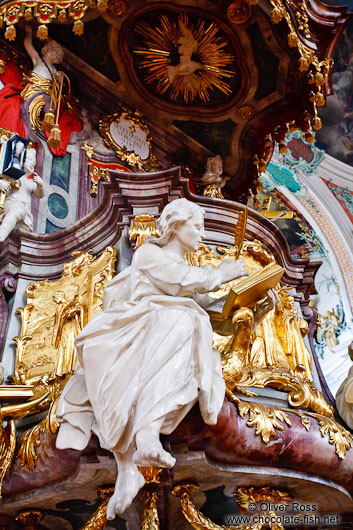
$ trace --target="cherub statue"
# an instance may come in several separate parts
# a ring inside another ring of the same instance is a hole
[[[197,70],[203,69],[203,65],[196,61],[192,60],[192,55],[197,52],[198,44],[197,40],[195,39],[191,30],[185,26],[184,22],[179,21],[180,36],[178,40],[179,45],[178,50],[180,57],[180,62],[175,66],[168,66],[168,77],[171,84],[177,76],[189,76],[188,81],[192,83],[192,75]]]
[[[110,282],[103,293],[103,312],[92,318],[76,340],[79,364],[63,391],[58,407],[57,418],[61,424],[56,443],[58,448],[85,449],[92,432],[98,436],[101,446],[114,454],[117,464],[118,474],[115,491],[108,504],[107,516],[109,520],[124,512],[145,482],[137,466],[155,466],[172,468],[176,459],[164,449],[160,441],[160,434],[170,434],[198,400],[203,421],[214,426],[223,403],[225,390],[219,353],[212,348],[212,329],[208,315],[201,306],[208,306],[215,301],[205,293],[218,290],[224,282],[246,275],[243,260],[225,260],[217,268],[189,266],[184,260],[185,252],[195,252],[204,234],[204,212],[201,207],[185,199],[171,201],[164,209],[157,223],[160,237],[150,237],[136,250],[131,265]]]
[[[201,178],[200,181],[205,187],[202,195],[219,198],[224,198],[222,191],[221,191],[230,177],[223,177],[223,163],[222,159],[220,155],[216,155],[215,157],[211,157],[207,159],[206,168],[205,172]]]
[[[0,243],[4,241],[15,228],[24,228],[29,230],[33,230],[33,217],[31,212],[32,194],[39,198],[43,198],[43,182],[40,176],[34,172],[36,161],[36,152],[34,148],[27,148],[25,151],[25,159],[24,164],[25,174],[16,182],[20,184],[19,188],[12,186],[8,181],[0,179],[0,191],[4,191],[7,195],[4,208],[0,213]]]
[[[323,316],[322,314],[322,325],[323,329],[322,334],[324,340],[329,349],[334,353],[336,353],[334,349],[338,342],[337,337],[337,329],[339,326],[339,320],[337,315],[334,310],[327,310]]]
[[[30,26],[26,26],[26,36],[24,40],[24,46],[33,63],[33,69],[21,94],[22,99],[25,101],[38,92],[43,92],[50,93],[55,78],[59,83],[62,77],[61,73],[57,71],[54,65],[60,63],[63,59],[64,54],[63,49],[59,43],[54,40],[49,40],[47,44],[42,48],[42,58],[38,53],[34,47],[32,41],[32,30]]]
[[[339,414],[348,426],[353,430],[353,365],[350,369],[346,378],[342,383],[337,391],[336,396],[336,404]],[[348,347],[348,353],[351,360],[353,361],[353,340]]]

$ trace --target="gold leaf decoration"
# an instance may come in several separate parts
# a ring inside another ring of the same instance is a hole
[[[243,401],[239,400],[237,404],[240,416],[244,418],[246,414],[249,414],[249,418],[246,424],[250,427],[256,427],[256,434],[261,436],[264,443],[269,443],[270,437],[276,435],[275,429],[282,431],[284,428],[284,422],[289,426],[293,425],[285,412],[275,407],[269,407],[259,403]]]
[[[59,425],[56,419],[55,415],[57,408],[59,396],[52,404],[48,412],[48,415],[39,423],[30,429],[24,432],[22,436],[19,449],[15,458],[21,458],[21,466],[26,466],[31,471],[34,469],[37,458],[36,448],[40,445],[40,433],[46,431],[53,434],[58,430]]]
[[[183,514],[185,518],[195,530],[261,530],[263,527],[263,522],[248,522],[250,523],[234,526],[219,525],[215,523],[198,510],[193,501],[192,497],[200,488],[198,484],[189,482],[183,482],[175,486],[172,491],[173,495],[180,498],[180,501]]]
[[[14,420],[9,420],[6,428],[4,428],[2,424],[0,427],[0,501],[2,498],[2,484],[7,471],[10,467],[15,450],[16,444],[16,426]]]
[[[287,492],[267,486],[259,487],[239,487],[234,494],[234,498],[239,505],[239,510],[241,513],[245,513],[249,511],[249,503],[254,503],[262,501],[267,501],[274,504],[281,505],[287,505],[291,502],[292,498]]]
[[[235,77],[235,70],[227,68],[234,64],[235,59],[233,55],[225,50],[229,42],[225,36],[220,34],[220,28],[213,22],[208,23],[200,17],[194,25],[190,20],[187,14],[181,12],[176,23],[168,15],[164,14],[159,17],[159,24],[154,27],[149,26],[144,20],[136,25],[135,30],[145,41],[133,51],[140,57],[139,66],[145,73],[144,79],[145,83],[154,85],[156,93],[160,95],[167,94],[170,100],[175,101],[181,96],[186,104],[192,103],[197,97],[204,102],[210,101],[212,93],[216,88],[226,95],[232,94],[232,88],[226,80]],[[179,56],[178,64],[174,58]]]
[[[246,228],[248,210],[247,207],[243,211],[239,211],[239,215],[238,220],[236,227],[235,234],[235,246],[237,247],[237,251],[234,259],[238,259],[240,255],[244,240]]]
[[[348,450],[353,447],[353,438],[350,432],[345,429],[333,419],[324,417],[318,418],[316,414],[320,428],[320,432],[322,436],[328,435],[330,444],[335,445],[336,453],[340,459],[344,459]]]

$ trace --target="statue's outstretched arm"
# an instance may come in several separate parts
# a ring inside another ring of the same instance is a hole
[[[30,26],[26,26],[26,35],[24,41],[24,46],[27,52],[33,63],[33,66],[36,66],[41,59],[40,56],[34,47],[32,41],[32,29]]]
[[[35,196],[40,199],[41,198],[44,196],[43,181],[41,177],[35,173],[33,179],[34,184],[35,182],[36,187],[34,193]]]

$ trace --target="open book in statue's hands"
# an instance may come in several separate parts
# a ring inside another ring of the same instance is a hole
[[[221,298],[215,299],[214,303],[207,307],[207,311],[212,320],[225,320],[231,317],[233,311],[241,307],[251,307],[267,296],[267,291],[275,287],[280,280],[285,270],[284,268],[273,262],[266,266],[262,269],[247,277],[235,287],[237,289],[231,289],[229,293]]]

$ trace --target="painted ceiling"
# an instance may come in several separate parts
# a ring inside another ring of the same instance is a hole
[[[246,202],[249,188],[255,190],[257,175],[253,160],[254,155],[266,147],[266,138],[270,138],[266,156],[270,156],[274,140],[273,131],[284,127],[290,120],[300,119],[306,109],[310,107],[307,73],[298,67],[298,49],[288,45],[288,27],[285,21],[274,24],[271,20],[271,6],[264,1],[253,7],[241,0],[231,3],[227,1],[216,2],[191,0],[172,3],[136,0],[129,1],[125,9],[122,2],[116,0],[109,2],[109,9],[104,13],[92,10],[84,18],[84,35],[76,36],[72,31],[72,24],[52,22],[49,26],[49,35],[61,43],[67,50],[63,65],[72,80],[74,94],[89,111],[94,125],[106,114],[116,111],[121,103],[141,111],[150,122],[153,139],[163,166],[178,165],[188,166],[195,179],[203,173],[207,157],[220,153],[223,159],[224,172],[231,177],[224,191],[226,196]],[[316,0],[307,1],[310,39],[306,39],[320,60],[333,55],[335,42],[349,18],[344,7],[329,7]],[[18,25],[16,41],[12,44],[23,53],[21,27],[23,20]],[[322,90],[330,93],[330,82]],[[42,43],[38,40],[35,45],[40,49]]]

